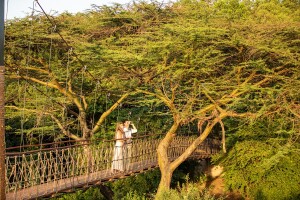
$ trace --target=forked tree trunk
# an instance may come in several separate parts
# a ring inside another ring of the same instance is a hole
[[[158,162],[161,173],[161,178],[159,186],[157,191],[156,198],[160,196],[161,193],[170,189],[170,186],[173,173],[178,166],[183,162],[195,151],[199,144],[201,144],[207,137],[210,133],[213,127],[218,123],[220,119],[224,118],[227,115],[221,114],[218,118],[214,119],[211,123],[208,124],[202,134],[197,138],[194,141],[179,157],[172,162],[169,161],[167,153],[172,140],[175,136],[175,132],[177,129],[179,125],[179,123],[174,123],[173,125],[165,137],[160,143],[157,150],[158,154]]]

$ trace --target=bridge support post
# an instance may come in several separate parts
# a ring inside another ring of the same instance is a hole
[[[5,0],[1,0],[0,3],[0,200],[5,200],[6,198],[5,186],[6,188],[5,178],[5,129],[5,84],[4,79],[5,81],[4,75],[5,71],[4,62],[4,4]]]

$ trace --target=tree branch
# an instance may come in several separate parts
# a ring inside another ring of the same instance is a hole
[[[226,140],[225,135],[225,131],[224,124],[220,118],[219,122],[221,126],[222,132],[222,142],[223,152],[226,153],[226,143],[224,142],[226,142],[225,138]]]
[[[207,124],[206,128],[205,129],[201,135],[193,141],[193,142],[178,158],[171,163],[170,164],[170,169],[173,170],[174,170],[184,161],[195,151],[199,144],[201,144],[207,137],[210,133],[213,127],[218,123],[220,119],[222,119],[226,117],[226,115],[222,114],[220,116],[216,117],[213,121],[213,122]]]
[[[116,103],[113,104],[108,110],[103,113],[99,119],[96,124],[93,128],[91,132],[92,135],[99,130],[99,129],[101,125],[104,121],[107,116],[117,108],[122,101],[128,97],[131,93],[128,92],[128,93],[123,94]]]
[[[58,89],[56,85],[57,84],[55,84],[52,82],[48,82],[42,81],[38,79],[32,77],[17,75],[9,75],[10,78],[15,79],[23,79],[37,83],[51,88]]]
[[[80,140],[83,139],[71,133],[67,130],[64,127],[58,118],[55,117],[52,113],[45,111],[39,111],[31,109],[21,108],[20,108],[16,106],[7,106],[5,107],[17,110],[25,111],[38,114],[45,114],[50,116],[56,123],[64,135],[65,135],[75,140]]]

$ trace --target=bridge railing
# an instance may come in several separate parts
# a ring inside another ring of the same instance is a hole
[[[6,159],[6,191],[11,192],[64,179],[72,178],[97,172],[102,172],[108,174],[112,173],[111,168],[112,165],[115,141],[113,140],[107,140],[109,141],[96,142],[84,141],[66,146],[51,148],[47,148],[24,152],[7,152]],[[127,173],[136,169],[143,169],[143,167],[152,167],[157,166],[157,155],[156,150],[161,138],[157,137],[143,137],[133,139],[132,144],[132,150],[131,157],[127,158],[130,163],[126,169]],[[195,137],[178,136],[173,141],[168,151],[169,160],[175,160],[193,141]],[[199,152],[195,151],[191,157],[198,157],[200,156],[207,157],[219,151],[219,143],[212,140],[207,140],[198,147]]]

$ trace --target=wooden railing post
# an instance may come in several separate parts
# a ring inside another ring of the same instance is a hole
[[[4,62],[4,0],[1,0],[0,3],[0,200],[5,200],[6,198],[6,194],[5,189],[6,185],[5,181],[5,106],[5,90],[4,75],[5,71]]]

